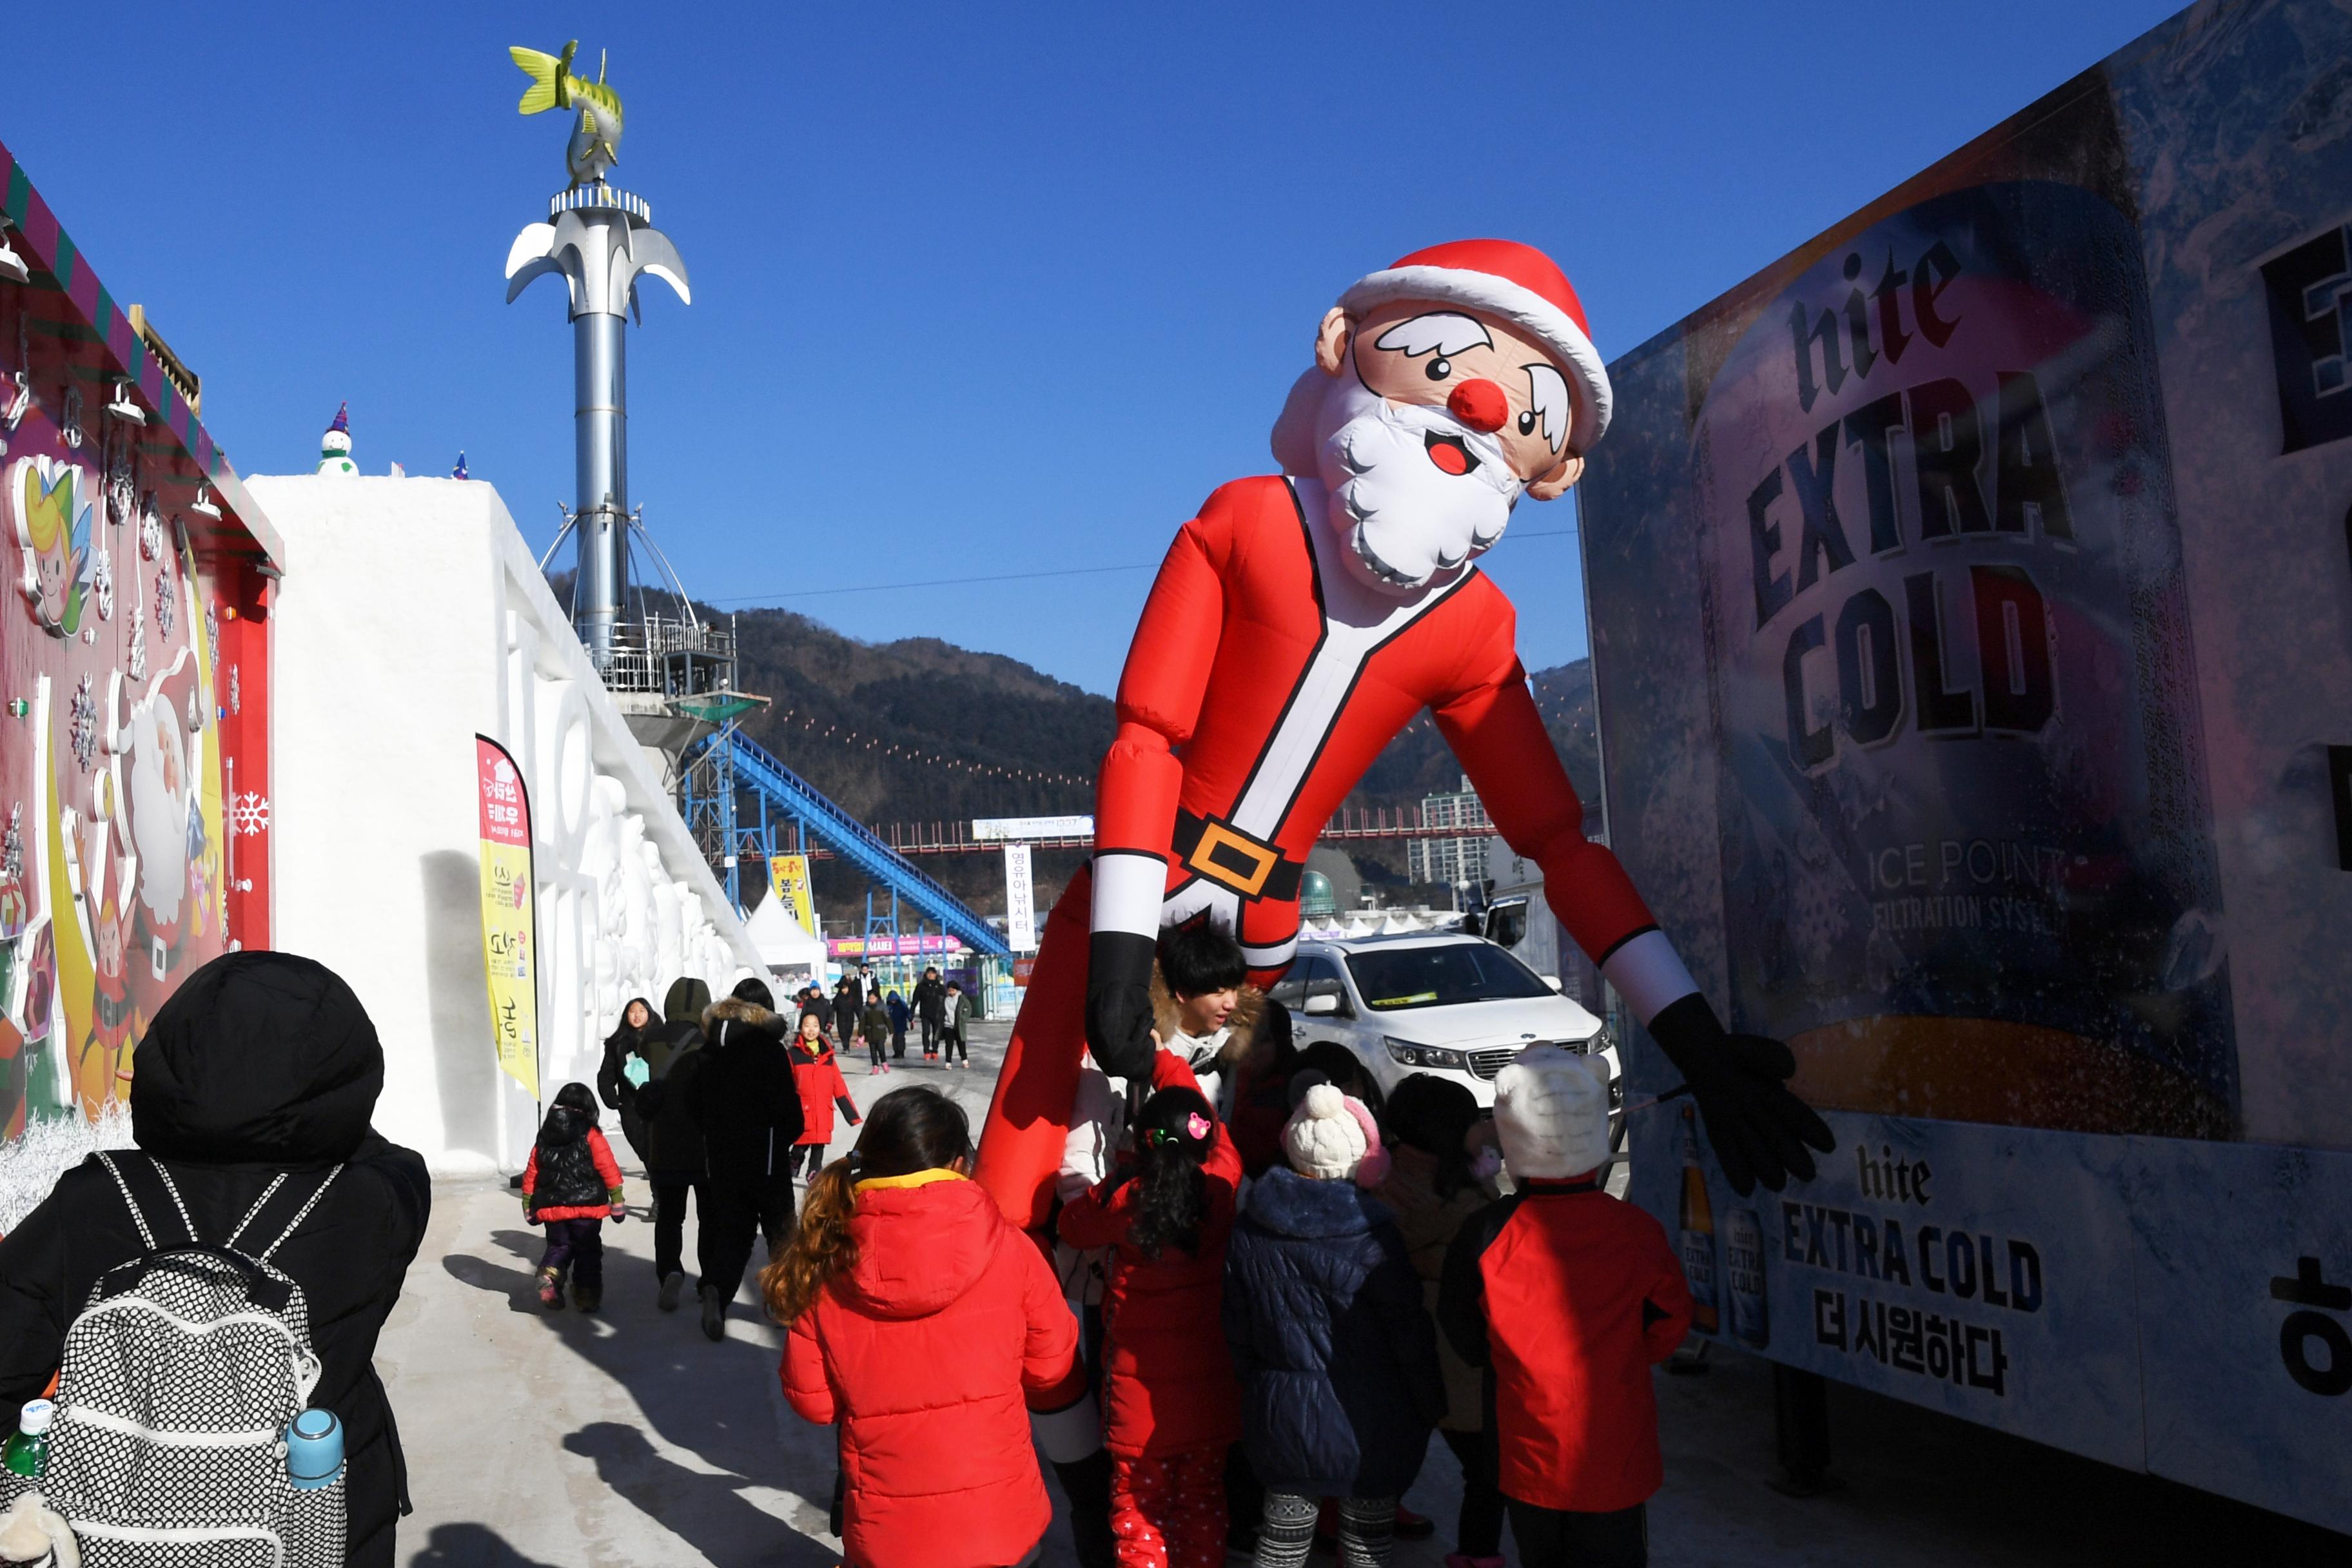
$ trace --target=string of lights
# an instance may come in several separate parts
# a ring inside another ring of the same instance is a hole
[[[1092,787],[1093,778],[1034,769],[990,764],[929,750],[912,743],[867,735],[835,722],[817,728],[821,714],[799,715],[795,710],[785,710],[774,715],[781,723],[801,719],[795,738],[803,741],[829,741],[853,751],[874,753],[877,760],[893,759],[963,773],[967,775],[1045,784]]]

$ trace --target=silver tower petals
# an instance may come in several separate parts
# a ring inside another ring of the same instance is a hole
[[[660,279],[690,305],[688,275],[671,240],[651,226],[649,207],[642,199],[598,182],[570,190],[551,200],[551,221],[527,225],[511,246],[506,267],[510,303],[540,276],[559,275],[566,280],[574,340],[577,571],[573,604],[576,628],[600,673],[609,667],[621,611],[628,522],[625,325],[627,318],[637,317],[636,282],[641,274]]]

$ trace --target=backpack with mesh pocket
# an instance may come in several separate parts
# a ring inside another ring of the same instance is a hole
[[[255,1218],[289,1179],[280,1173],[222,1244],[202,1243],[171,1176],[159,1163],[140,1159],[169,1194],[185,1243],[164,1243],[114,1155],[100,1153],[135,1220],[145,1252],[101,1275],[67,1334],[44,1474],[36,1484],[0,1473],[0,1509],[34,1487],[74,1531],[86,1568],[340,1568],[346,1552],[345,1478],[300,1492],[291,1485],[284,1431],[308,1403],[320,1375],[302,1290],[269,1259],[310,1213],[342,1168],[332,1169],[276,1239],[257,1251],[239,1250]]]

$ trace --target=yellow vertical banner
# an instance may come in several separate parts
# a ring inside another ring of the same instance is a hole
[[[812,935],[817,935],[817,925],[813,907],[808,858],[804,855],[786,855],[772,857],[769,862],[772,894],[786,900],[787,906],[805,930]]]
[[[489,1005],[499,1067],[537,1100],[539,1096],[539,1043],[536,989],[538,967],[530,808],[524,780],[507,751],[495,741],[477,735],[482,931]]]

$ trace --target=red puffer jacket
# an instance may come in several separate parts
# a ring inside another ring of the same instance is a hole
[[[861,1568],[1010,1568],[1042,1538],[1051,1513],[1034,1451],[1027,1409],[1066,1405],[1083,1387],[1076,1321],[1039,1248],[1014,1230],[982,1189],[948,1171],[860,1182],[851,1231],[856,1259],[792,1326],[781,1371],[785,1393],[795,1412],[814,1424],[842,1423],[846,1559]]]
[[[1487,1207],[1464,1224],[1447,1253],[1439,1297],[1439,1323],[1458,1352],[1473,1366],[1492,1365],[1501,1490],[1508,1498],[1549,1509],[1594,1512],[1630,1509],[1656,1492],[1664,1479],[1651,1366],[1669,1357],[1689,1329],[1692,1305],[1682,1269],[1655,1218],[1609,1195],[1589,1180],[1528,1182],[1515,1194]]]
[[[796,1145],[826,1145],[832,1141],[835,1106],[839,1106],[848,1123],[855,1127],[861,1121],[839,1068],[832,1042],[823,1039],[821,1051],[813,1054],[805,1049],[802,1039],[796,1037],[790,1047],[789,1057],[803,1114],[803,1129],[796,1142]]]
[[[1171,1247],[1157,1260],[1148,1259],[1128,1241],[1139,1189],[1133,1181],[1108,1181],[1061,1211],[1060,1238],[1075,1247],[1117,1247],[1104,1307],[1107,1344],[1104,1367],[1106,1446],[1120,1458],[1160,1457],[1232,1443],[1241,1436],[1238,1395],[1221,1316],[1226,1243],[1234,1224],[1242,1161],[1223,1125],[1218,1125],[1205,1168],[1208,1206],[1197,1257]],[[1155,1056],[1151,1087],[1199,1089],[1195,1075],[1181,1058],[1164,1049]]]

